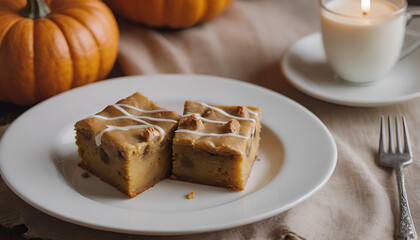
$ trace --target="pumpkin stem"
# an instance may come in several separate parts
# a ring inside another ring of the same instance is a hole
[[[27,0],[27,3],[25,7],[21,9],[20,14],[25,17],[27,17],[33,19],[42,18],[47,16],[51,11],[45,3],[44,0]]]

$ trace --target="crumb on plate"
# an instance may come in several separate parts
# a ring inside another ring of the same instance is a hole
[[[195,192],[193,191],[188,194],[186,196],[187,199],[194,199],[195,197]]]
[[[84,178],[89,178],[90,176],[88,172],[84,172],[80,175]]]

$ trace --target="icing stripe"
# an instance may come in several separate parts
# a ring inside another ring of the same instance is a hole
[[[107,128],[101,131],[95,138],[95,142],[97,146],[100,146],[101,144],[101,139],[104,133],[109,131],[118,130],[128,130],[136,128],[141,129],[149,127],[146,125],[140,125],[122,126],[124,127],[118,126],[107,125],[106,124]]]
[[[219,108],[203,103],[199,103],[202,105],[206,107],[214,110],[218,112],[227,117],[236,119],[241,120],[246,120],[251,121],[254,123],[254,127],[251,134],[254,135],[256,128],[256,120],[252,118],[240,117],[232,115]],[[179,129],[174,132],[178,132],[189,133],[194,134],[202,136],[214,136],[218,137],[227,136],[237,137],[247,139],[249,138],[238,134],[230,133],[219,134],[215,133],[205,133],[184,129]],[[221,121],[211,120],[203,117],[196,113],[188,113],[184,115],[183,116],[183,117],[187,117],[193,115],[195,115],[202,120],[207,122],[225,124],[229,122],[225,121]],[[257,112],[250,110],[247,108],[248,112],[253,115],[258,115]]]
[[[248,118],[235,116],[230,114],[219,108],[212,106],[209,105],[204,103],[199,103],[202,105],[209,108],[219,112],[220,113],[228,117],[234,118],[240,120],[249,120],[253,122],[254,123],[254,127],[251,134],[254,135],[256,130],[257,124],[256,125],[256,120],[252,118]],[[247,108],[248,112],[252,114],[252,115],[259,115],[255,112]]]
[[[196,113],[189,113],[182,116],[183,117],[187,117],[192,115],[196,115],[197,117],[206,122],[215,123],[225,124],[229,122],[227,121],[221,121],[211,120],[203,117]]]
[[[253,111],[248,108],[247,107],[248,112],[253,115],[257,116],[259,114],[255,111]]]
[[[86,118],[99,118],[105,120],[112,120],[127,119],[131,119],[136,121],[138,119],[145,119],[153,121],[169,122],[178,123],[178,121],[172,119],[168,119],[156,118],[145,116],[133,116],[135,115],[127,116],[107,117],[99,115],[93,115]]]
[[[129,108],[133,110],[135,110],[139,112],[145,113],[149,113],[166,112],[173,112],[168,110],[162,109],[150,110],[146,110],[142,109],[126,104],[115,104],[110,106],[117,106]]]
[[[252,118],[248,118],[235,116],[230,114],[219,108],[208,105],[204,103],[199,103],[202,105],[209,108],[219,112],[220,113],[226,116],[227,117],[234,118],[240,120],[246,120],[253,121],[255,125],[256,124],[256,120]],[[247,108],[249,112],[253,112],[250,114],[255,114],[255,112],[251,111]]]
[[[184,129],[179,129],[174,132],[186,133],[190,133],[202,136],[229,136],[241,138],[247,139],[249,138],[238,134],[230,133],[219,134],[215,133],[206,133],[200,132]]]
[[[147,116],[136,116],[131,114],[121,107],[129,108],[143,113],[170,112],[167,110],[161,110],[163,109],[155,110],[144,110],[130,105],[124,104],[115,104],[113,105],[109,105],[120,111],[124,116],[111,117],[107,117],[99,115],[90,116],[87,118],[97,118],[107,120],[130,119],[142,123],[142,125],[120,126],[106,125],[106,128],[99,133],[95,138],[95,142],[97,146],[100,146],[102,137],[105,132],[116,130],[127,130],[137,128],[142,129],[150,126],[156,128],[160,133],[162,140],[165,136],[165,131],[159,126],[150,123],[146,121],[142,120],[143,119],[154,121],[169,122],[177,123],[178,121],[172,119],[158,118],[151,117]]]

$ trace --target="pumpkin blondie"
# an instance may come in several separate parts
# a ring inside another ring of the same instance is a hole
[[[180,117],[177,113],[160,107],[140,93],[136,93],[107,107],[102,111],[94,115],[79,121],[75,124],[76,136],[76,142],[81,160],[79,165],[104,181],[114,186],[131,198],[151,187],[164,178],[168,176],[171,168],[171,147],[172,139]]]
[[[247,106],[217,106],[191,101],[186,101],[184,107],[184,114],[180,121],[173,140],[173,161],[171,178],[191,182],[210,185],[220,186],[235,190],[244,190],[248,178],[252,167],[257,155],[259,146],[261,123],[260,125],[261,111],[259,108]]]

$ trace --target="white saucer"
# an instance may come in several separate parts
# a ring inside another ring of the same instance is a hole
[[[295,87],[306,94],[324,101],[342,105],[362,107],[368,107],[389,105],[409,100],[420,96],[420,50],[418,49],[408,56],[397,63],[390,73],[382,79],[370,85],[359,85],[340,80],[335,79],[332,71],[328,65],[323,47],[321,33],[314,33],[303,38],[292,45],[284,55],[280,65],[288,81]]]

